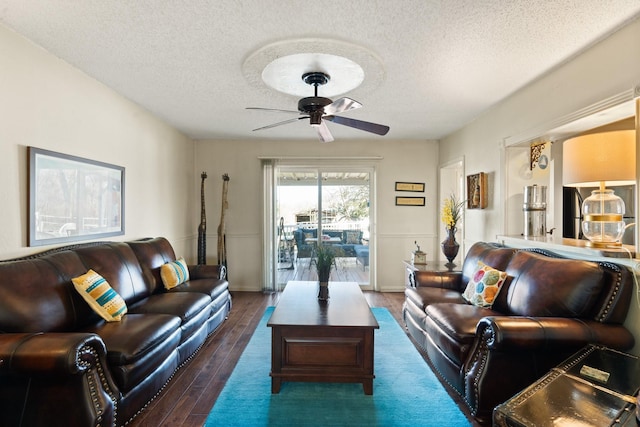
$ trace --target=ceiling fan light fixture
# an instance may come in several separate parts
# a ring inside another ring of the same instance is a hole
[[[312,112],[310,115],[310,125],[313,127],[320,127],[322,120],[323,111],[319,109],[319,111]]]

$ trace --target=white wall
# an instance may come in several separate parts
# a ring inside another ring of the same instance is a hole
[[[46,249],[27,247],[28,213],[27,209],[28,170],[27,145],[118,165],[125,167],[125,235],[110,240],[130,240],[136,238],[161,235],[170,239],[178,253],[188,258],[195,258],[195,245],[193,238],[197,231],[192,212],[196,204],[194,178],[194,143],[141,108],[7,28],[0,25],[0,153],[0,198],[2,205],[0,212],[0,260],[20,256]]]
[[[414,247],[414,240],[418,240],[423,250],[430,254],[437,250],[438,205],[437,194],[437,171],[438,143],[434,141],[400,141],[382,138],[358,141],[336,141],[327,145],[312,141],[198,141],[196,147],[196,171],[207,171],[209,177],[206,181],[207,233],[207,258],[216,261],[216,232],[220,217],[222,182],[221,175],[226,172],[230,175],[226,229],[227,253],[231,288],[235,290],[260,290],[262,286],[261,260],[262,256],[262,174],[260,157],[309,157],[326,158],[347,157],[383,157],[379,160],[369,161],[375,165],[377,174],[376,190],[377,210],[377,251],[376,264],[377,290],[402,290],[404,286],[404,271],[402,260],[408,259]],[[426,207],[395,207],[395,195],[409,195],[395,192],[395,181],[425,182],[425,193],[414,194],[426,197]]]

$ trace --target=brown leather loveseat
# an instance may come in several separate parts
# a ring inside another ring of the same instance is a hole
[[[473,245],[468,252],[461,271],[442,274],[416,271],[415,286],[406,288],[403,316],[410,335],[425,349],[432,364],[442,380],[450,385],[462,398],[479,422],[490,421],[492,409],[535,381],[553,367],[587,344],[593,343],[624,351],[634,346],[634,337],[623,325],[630,303],[634,282],[632,274],[627,268],[613,263],[567,259],[543,250],[534,249],[518,250],[481,242]],[[490,307],[472,305],[463,295],[469,282],[480,276],[478,261],[505,274],[492,273],[505,279]]]
[[[192,358],[208,337],[226,318],[231,308],[231,298],[223,267],[209,265],[189,266],[189,280],[169,290],[165,289],[160,274],[161,265],[177,260],[174,250],[165,238],[156,238],[127,242],[90,243],[55,249],[20,259],[0,262],[0,426],[120,426],[132,419],[161,391],[179,367]],[[128,311],[120,321],[106,322],[93,311],[72,285],[72,279],[86,273],[90,268],[102,276],[125,301]]]

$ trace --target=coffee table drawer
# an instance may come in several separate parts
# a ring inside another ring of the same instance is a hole
[[[310,369],[317,366],[328,367],[363,367],[363,353],[364,339],[360,338],[291,338],[283,337],[283,342],[284,364],[281,368],[284,370],[288,367],[298,368],[305,367]]]

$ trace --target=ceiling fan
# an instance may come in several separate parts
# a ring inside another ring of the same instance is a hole
[[[314,96],[300,99],[298,103],[298,111],[255,107],[247,107],[247,109],[291,113],[297,113],[301,116],[254,129],[253,131],[263,130],[309,118],[311,127],[315,128],[321,142],[332,142],[334,139],[325,121],[329,121],[346,126],[380,135],[386,135],[389,130],[388,126],[334,115],[362,107],[362,104],[348,97],[343,97],[334,101],[328,98],[318,97],[318,86],[324,85],[330,80],[330,76],[321,72],[310,72],[302,75],[302,80],[306,83],[314,87]]]

